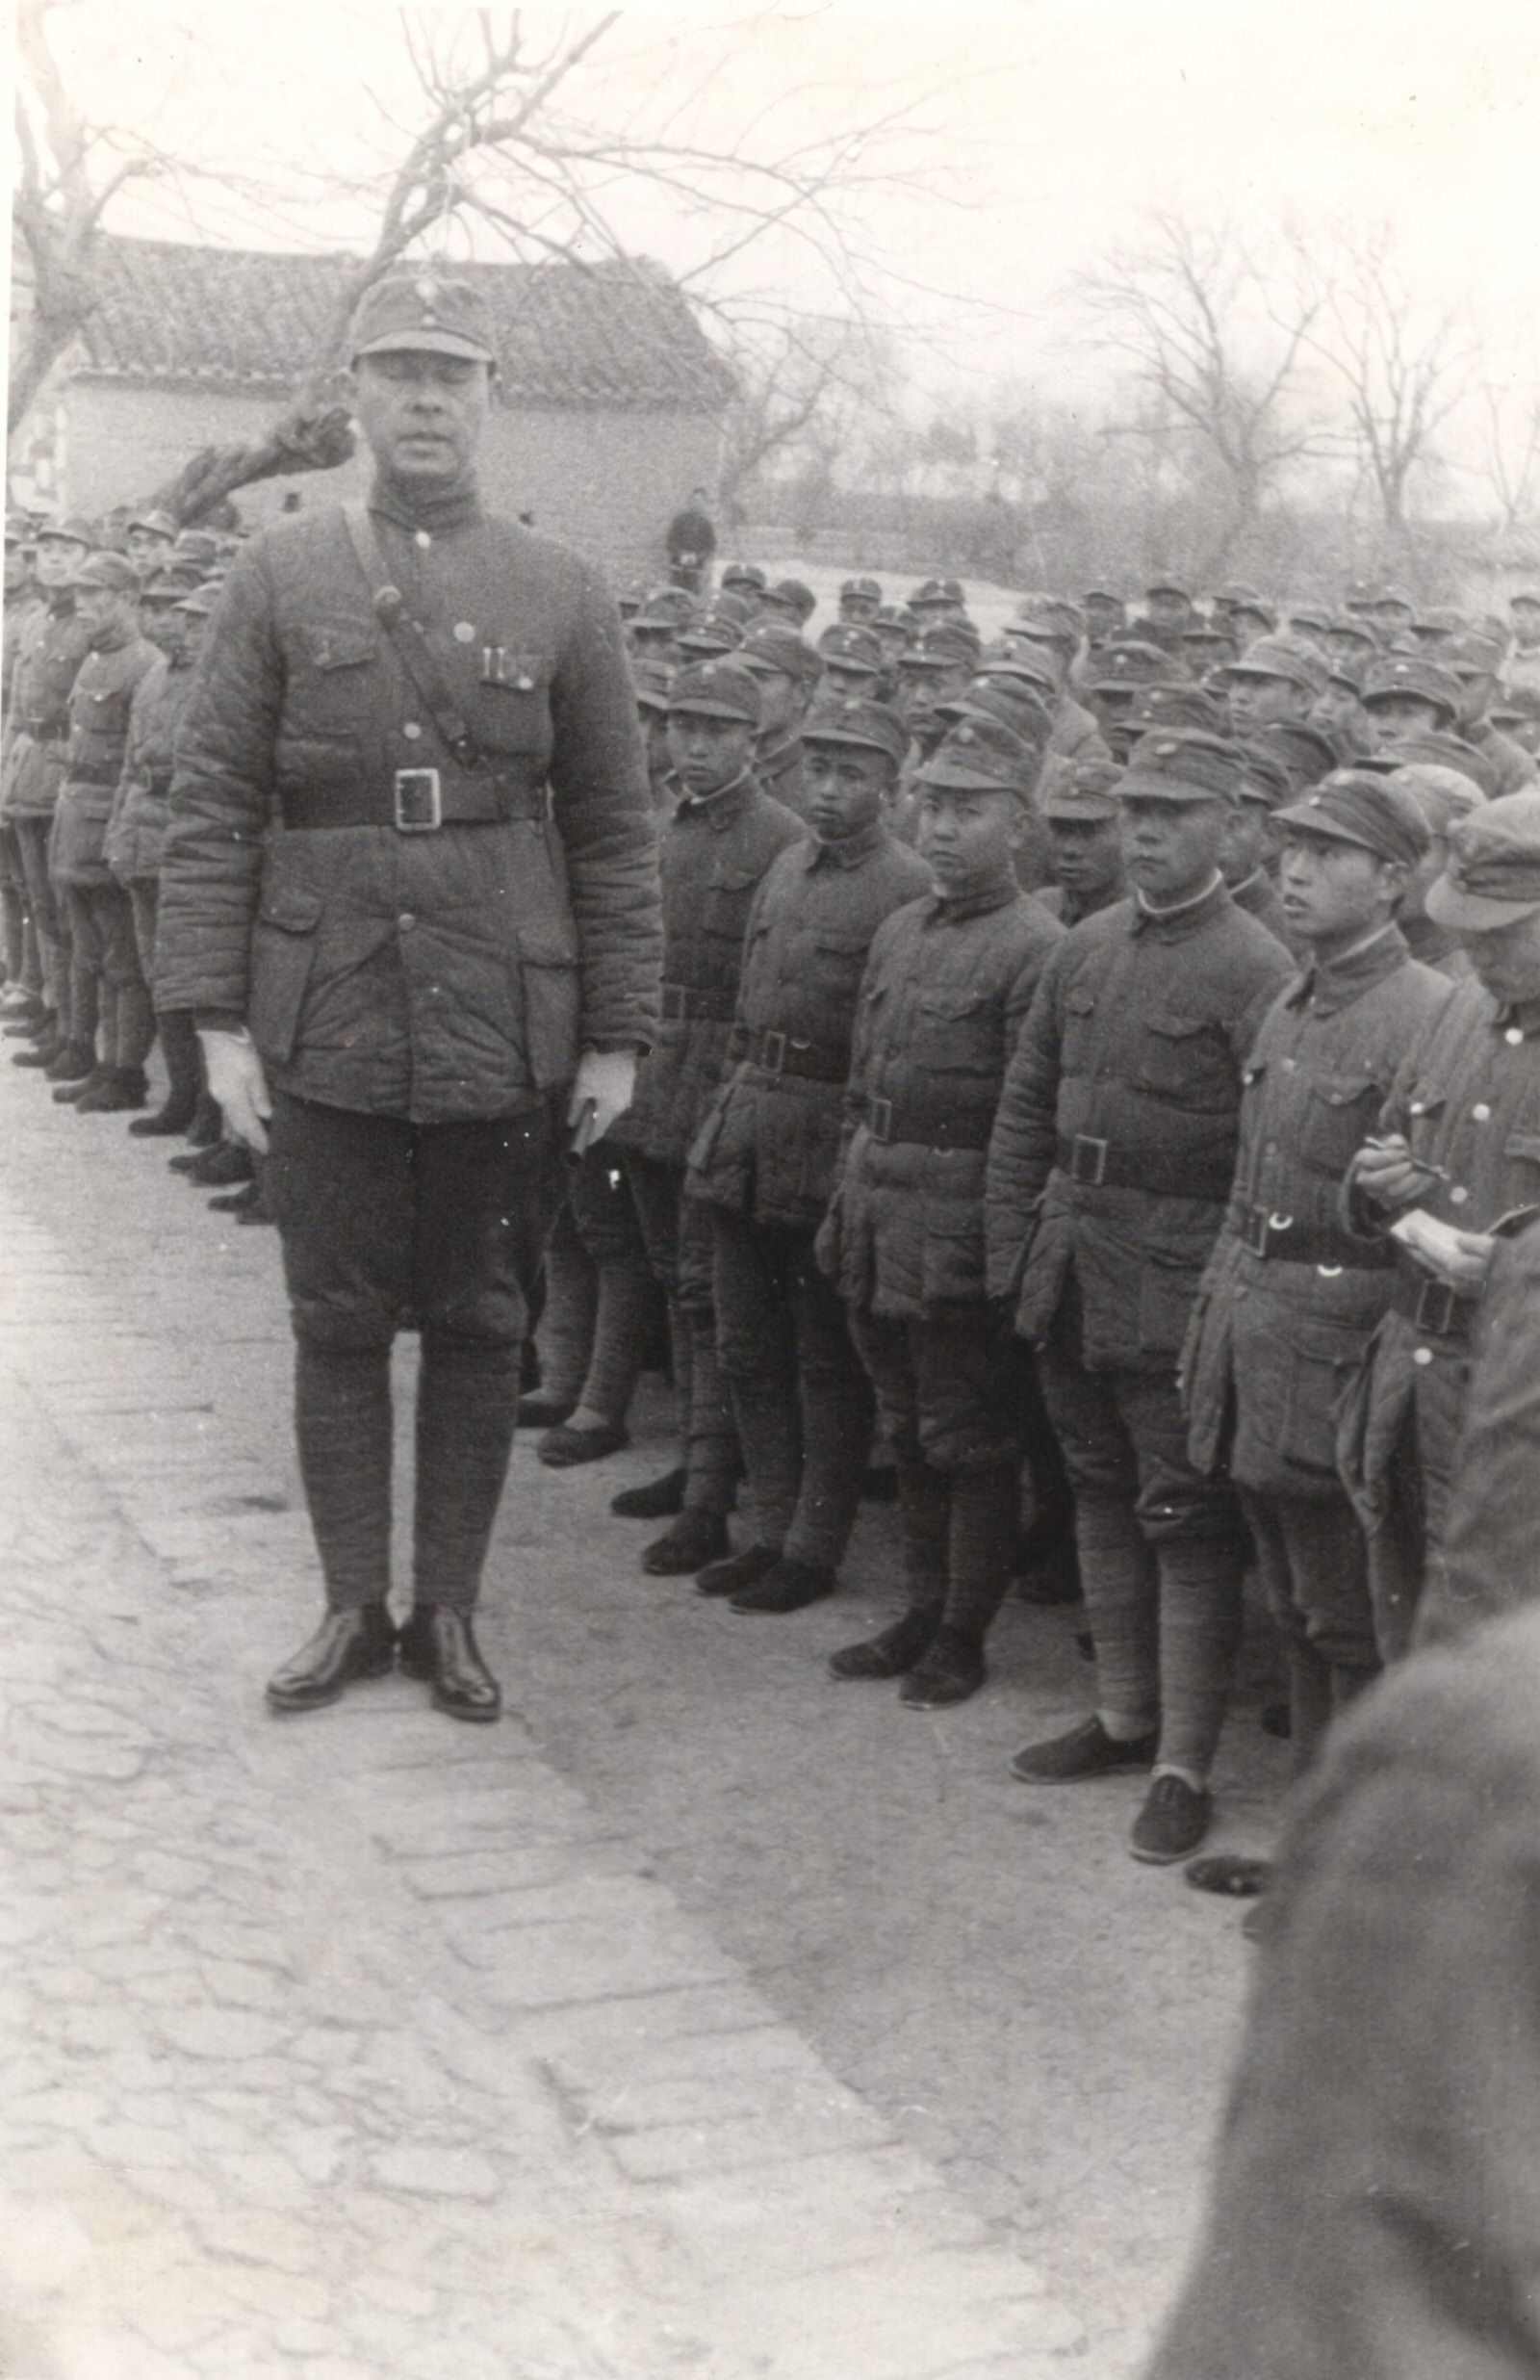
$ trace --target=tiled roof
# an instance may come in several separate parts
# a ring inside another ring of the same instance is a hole
[[[104,236],[98,250],[99,305],[86,327],[77,371],[164,385],[223,384],[286,390],[320,362],[343,286],[356,261],[344,256],[267,253]],[[653,264],[621,260],[587,268],[576,264],[456,263],[452,269],[483,287],[496,321],[504,399],[537,404],[719,410],[733,395],[732,375],[707,341],[679,288]]]

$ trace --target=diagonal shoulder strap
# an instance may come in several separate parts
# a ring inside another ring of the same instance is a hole
[[[485,759],[427,640],[421,624],[407,615],[403,596],[389,577],[386,561],[363,501],[354,499],[343,504],[344,518],[356,560],[370,590],[374,613],[449,750],[463,766],[474,769]]]

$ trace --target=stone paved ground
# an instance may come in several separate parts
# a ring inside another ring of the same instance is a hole
[[[287,1436],[287,1349],[271,1234],[225,1228],[115,1120],[59,1115],[30,1080],[0,1065],[0,2370],[11,2380],[161,2380],[192,2372],[379,2380],[935,2380],[1129,2373],[1176,2278],[1245,1971],[1232,1917],[1125,1858],[1126,1788],[1040,1801],[1004,1775],[1010,1746],[1084,1692],[1060,1615],[1006,1614],[995,1687],[959,1715],[929,1721],[823,1684],[821,1653],[875,1617],[890,1547],[886,1518],[865,1522],[848,1597],[786,1623],[745,1623],[634,1571],[636,1534],[607,1517],[608,1493],[663,1460],[659,1439],[595,1472],[553,1478],[522,1450],[495,1551],[485,1638],[510,1693],[499,1729],[455,1728],[401,1680],[357,1690],[339,1711],[281,1723],[263,1713],[259,1681],[308,1625],[317,1589]],[[1276,1768],[1243,1721],[1226,1772],[1228,1809],[1260,1824]]]

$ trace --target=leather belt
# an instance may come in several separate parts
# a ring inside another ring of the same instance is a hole
[[[1296,1225],[1293,1218],[1273,1212],[1264,1203],[1250,1203],[1239,1209],[1238,1230],[1244,1246],[1252,1255],[1264,1260],[1312,1265],[1329,1271],[1365,1271],[1388,1269],[1395,1261],[1395,1248],[1382,1241],[1357,1242],[1331,1229]]]
[[[798,1040],[782,1030],[757,1029],[737,1025],[729,1049],[730,1062],[746,1060],[759,1070],[772,1075],[789,1074],[829,1083],[843,1083],[849,1073],[848,1055]]]
[[[284,828],[294,831],[320,831],[363,826],[389,826],[403,834],[432,832],[450,823],[500,823],[545,817],[545,791],[507,772],[436,769],[400,769],[384,786],[355,787],[319,786],[280,788],[279,806]]]
[[[661,1018],[666,1022],[706,1021],[724,1022],[732,1022],[734,1009],[724,993],[664,982],[661,991]]]
[[[1212,1203],[1228,1201],[1233,1183],[1233,1165],[1226,1159],[1222,1171],[1197,1154],[1155,1149],[1137,1150],[1117,1148],[1103,1138],[1082,1134],[1060,1140],[1055,1157],[1059,1169],[1079,1185],[1141,1189],[1152,1195],[1182,1197]]]
[[[1429,1275],[1425,1269],[1403,1252],[1398,1251],[1395,1257],[1396,1270],[1391,1301],[1393,1310],[1411,1321],[1417,1330],[1459,1343],[1467,1340],[1472,1332],[1481,1297],[1464,1293]]]
[[[867,1097],[864,1103],[866,1126],[873,1139],[885,1145],[905,1144],[943,1151],[984,1151],[989,1147],[994,1116],[924,1115],[903,1107],[886,1099]]]

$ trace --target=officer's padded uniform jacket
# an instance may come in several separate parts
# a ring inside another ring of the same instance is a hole
[[[158,877],[167,818],[175,737],[194,684],[194,670],[188,661],[162,654],[135,691],[130,711],[123,765],[106,835],[105,855],[114,875],[123,883]]]
[[[1352,1158],[1375,1125],[1399,1066],[1451,994],[1448,981],[1411,961],[1398,928],[1390,926],[1331,966],[1308,969],[1281,996],[1265,1019],[1244,1074],[1240,1151],[1232,1201],[1203,1281],[1184,1359],[1193,1461],[1204,1472],[1227,1471],[1244,1487],[1274,1495],[1331,1501],[1342,1494],[1336,1467],[1334,1408],[1390,1300],[1389,1250],[1349,1238],[1340,1219],[1341,1185]]]
[[[15,659],[5,730],[4,791],[0,806],[7,819],[53,816],[64,771],[69,726],[69,694],[89,647],[90,630],[74,609],[73,596],[64,590],[30,617]]]
[[[116,634],[108,643],[93,645],[81,663],[69,696],[69,737],[49,841],[49,870],[57,882],[84,888],[103,888],[114,882],[103,853],[107,828],[123,765],[132,706],[139,687],[163,658],[135,629]]]
[[[1063,935],[1057,923],[1011,880],[968,897],[922,897],[891,916],[876,932],[860,995],[847,1099],[846,1142],[831,1209],[818,1240],[819,1261],[848,1305],[896,1321],[939,1318],[959,1306],[979,1306],[986,1296],[983,1207],[985,1154],[1002,1081],[1043,968]]]
[[[1074,927],[1052,955],[1005,1083],[989,1156],[987,1215],[990,1294],[1008,1298],[1019,1287],[1016,1329],[1038,1345],[1048,1338],[1073,1266],[1083,1308],[1083,1358],[1090,1368],[1174,1370],[1200,1279],[1221,1223],[1233,1178],[1244,1065],[1264,1014],[1295,971],[1289,956],[1265,927],[1236,909],[1222,884],[1164,918],[1122,900]]]
[[[661,863],[664,939],[662,1012],[653,1047],[638,1071],[635,1097],[616,1137],[657,1161],[683,1169],[689,1149],[724,1074],[737,1000],[746,929],[756,894],[774,859],[807,833],[801,821],[760,789],[747,771],[732,784],[706,797],[683,796],[662,837]]]
[[[384,558],[481,749],[530,815],[401,833],[393,822],[286,828],[286,800],[322,817],[327,801],[373,804],[388,821],[396,772],[435,767],[453,779],[456,762],[377,615],[340,510],[270,530],[236,560],[211,625],[179,739],[163,868],[157,968],[159,1004],[245,1019],[273,1081],[294,1096],[429,1124],[506,1114],[572,1078],[583,1043],[609,1049],[646,1045],[654,1031],[659,940],[654,826],[617,612],[594,572],[565,549],[484,512],[469,494],[436,509],[426,529],[376,491],[370,511]]]
[[[834,1184],[858,997],[873,936],[885,918],[927,891],[931,872],[917,856],[876,827],[844,842],[803,841],[780,852],[759,888],[749,919],[736,1020],[728,1054],[732,1071],[691,1151],[690,1192],[767,1225],[811,1232],[821,1223]]]

